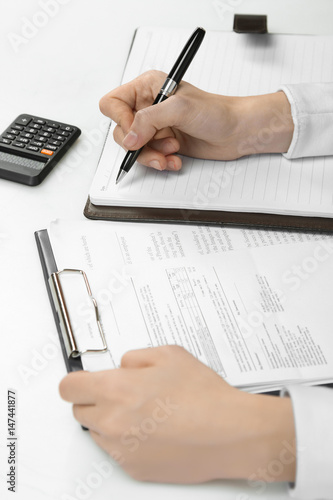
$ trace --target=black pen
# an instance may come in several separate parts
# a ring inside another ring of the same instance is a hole
[[[152,105],[154,105],[164,101],[175,92],[179,84],[200,46],[205,35],[205,30],[200,27],[196,29],[187,42],[173,67],[172,68]],[[116,184],[129,172],[143,148],[143,147],[138,150],[129,150],[126,154],[119,171],[116,180]]]

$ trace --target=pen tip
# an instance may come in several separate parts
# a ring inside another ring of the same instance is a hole
[[[116,181],[116,185],[120,183],[121,180],[125,177],[126,173],[126,171],[124,170],[120,170],[117,176]]]

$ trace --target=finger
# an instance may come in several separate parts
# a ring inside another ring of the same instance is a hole
[[[133,120],[133,110],[138,110],[144,107],[151,105],[161,85],[165,78],[165,74],[158,71],[148,71],[131,81],[118,87],[107,94],[100,100],[100,109],[102,113],[109,117],[118,124],[121,124],[125,131],[129,128]]]
[[[144,165],[155,169],[161,171],[165,170],[172,171],[180,170],[182,163],[181,159],[178,156],[172,155],[165,156],[159,153],[147,146],[146,146],[141,153],[138,158],[138,162]]]
[[[154,168],[158,170],[178,170],[181,168],[182,162],[178,156],[173,154],[179,150],[179,144],[176,138],[169,138],[168,139],[156,140],[150,142],[149,145],[145,146],[142,151],[138,157],[138,162],[149,167]]]
[[[106,451],[109,452],[109,447],[106,439],[104,435],[103,435],[97,431],[90,429],[89,428],[90,434],[91,436],[96,443],[102,448]]]
[[[97,445],[105,451],[120,465],[124,464],[125,460],[126,460],[122,453],[116,447],[120,445],[118,443],[114,445],[111,440],[104,435],[97,432],[93,430],[90,430],[90,435]]]
[[[139,368],[151,366],[155,364],[154,348],[146,348],[144,349],[139,349],[128,351],[122,356],[121,361],[121,367],[126,368]]]
[[[150,163],[155,160],[153,158],[153,153],[150,154],[150,149],[153,152],[157,151],[161,153],[165,157],[166,163],[165,170],[174,171],[180,170],[182,165],[182,161],[180,157],[174,154],[178,152],[180,147],[179,141],[175,138],[171,137],[167,137],[167,138],[155,140],[150,141],[149,148],[144,148],[141,158],[139,155],[139,161],[146,165],[154,167],[154,164]]]
[[[128,149],[138,149],[148,143],[156,134],[160,130],[168,127],[172,127],[179,123],[183,114],[179,105],[179,99],[175,95],[163,102],[140,110],[136,114],[130,128],[129,132],[124,139],[123,146]]]
[[[146,146],[141,153],[138,158],[138,162],[146,166],[162,171],[162,170],[175,171],[180,170],[182,165],[182,161],[180,157],[175,155],[170,155],[166,156],[147,146]]]
[[[94,405],[96,402],[100,392],[99,388],[101,382],[107,373],[109,378],[112,374],[113,370],[109,370],[97,372],[89,372],[81,370],[83,371],[69,373],[60,383],[59,390],[61,397],[66,401],[77,404],[88,405]]]
[[[89,430],[93,430],[97,432],[101,431],[99,424],[98,418],[101,410],[96,405],[92,405],[74,404],[73,407],[73,414],[75,419],[83,426],[89,429]]]
[[[137,349],[128,351],[122,356],[121,363],[121,368],[141,368],[146,367],[153,366],[160,362],[164,358],[169,346],[160,346],[151,348]]]
[[[99,105],[101,112],[105,115],[109,117],[119,125],[123,126],[123,129],[127,131],[130,127],[133,121],[134,117],[134,113],[131,106],[128,103],[110,95],[111,93],[103,97],[100,101]]]
[[[150,141],[149,146],[145,146],[138,158],[138,162],[145,166],[149,166],[158,170],[173,170],[175,171],[180,169],[182,165],[182,161],[178,156],[174,155],[180,148],[179,142],[176,138],[168,137],[167,138]],[[117,143],[122,146],[122,142],[124,135],[121,127],[117,126],[114,130],[114,138]]]
[[[70,373],[60,381],[59,388],[60,396],[66,401],[71,402],[79,404],[94,404],[95,400],[93,396],[93,389],[92,391],[93,381],[91,375],[91,373],[83,371],[78,372],[74,372]]]
[[[125,136],[126,135],[120,125],[117,125],[114,129],[113,133],[113,137],[116,143],[118,143],[121,147],[122,145],[122,143]]]
[[[168,138],[159,139],[155,139],[149,142],[149,147],[161,153],[166,156],[177,153],[179,150],[180,146],[179,142],[176,138],[172,137],[166,137]]]
[[[149,142],[149,146],[153,149],[161,153],[166,156],[178,152],[180,148],[179,140],[172,136],[167,136],[162,138],[155,138]],[[125,134],[123,130],[120,126],[116,126],[113,133],[114,140],[120,145],[123,146],[123,141]]]
[[[124,125],[124,129],[127,129],[126,124],[130,125],[133,120],[136,101],[136,97],[135,86],[132,81],[113,90],[100,99],[99,105],[101,112],[105,115],[109,117],[118,124]]]
[[[161,130],[156,133],[154,137],[150,142],[154,141],[152,140],[157,140],[175,138],[178,142],[179,145],[179,140],[177,139],[173,130],[169,127],[166,128]],[[127,132],[128,131],[125,132],[120,125],[118,125],[114,128],[113,135],[113,136],[116,142],[123,147],[123,141],[126,136]]]
[[[181,167],[181,160],[178,156],[172,155],[165,156],[149,146],[145,146],[144,148],[138,157],[137,161],[141,164],[155,169],[160,171],[165,170],[179,170]]]

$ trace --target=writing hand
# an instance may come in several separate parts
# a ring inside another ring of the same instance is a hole
[[[260,96],[240,97],[230,97],[205,92],[184,81],[179,85],[176,94],[159,104],[152,106],[154,99],[166,77],[164,73],[157,71],[149,71],[130,82],[115,89],[102,98],[100,102],[101,111],[117,123],[114,133],[115,141],[126,149],[136,150],[146,145],[138,160],[143,164],[161,170],[179,170],[182,164],[181,159],[176,153],[199,158],[221,160],[232,160],[245,155],[268,152],[286,152],[292,139],[293,127],[289,103],[284,93],[280,92]]]

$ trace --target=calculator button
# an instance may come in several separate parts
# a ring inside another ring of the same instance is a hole
[[[20,125],[16,125],[16,124],[11,127],[14,129],[20,131],[24,130],[24,127]]]
[[[40,119],[34,119],[33,122],[34,124],[45,125],[46,122],[44,120]]]
[[[35,136],[34,138],[35,140],[43,143],[46,142],[46,138],[39,136]]]
[[[43,132],[39,132],[40,136],[48,138],[51,137],[51,134],[47,132],[41,131]]]
[[[29,150],[37,152],[39,152],[39,148],[38,147],[29,145],[26,149]]]
[[[57,133],[61,136],[63,136],[67,137],[71,134],[70,133],[62,130]]]
[[[29,139],[33,138],[34,137],[33,134],[29,133],[21,133],[21,137],[23,137]]]
[[[19,142],[26,144],[28,144],[30,142],[29,139],[24,138],[21,136],[18,138]]]
[[[60,127],[60,130],[70,132],[74,131],[73,130],[73,128],[69,126],[65,125],[64,125]]]
[[[43,131],[45,131],[51,133],[51,134],[55,132],[55,129],[51,127],[46,127],[48,126],[44,127],[43,126]]]
[[[33,134],[38,133],[36,132],[38,131],[33,128],[27,128],[24,130],[28,133]]]
[[[11,140],[4,138],[0,138],[0,143],[9,144],[11,144]]]
[[[46,155],[51,156],[55,153],[54,152],[47,149],[43,149],[42,148],[41,153]]]
[[[56,151],[58,149],[57,147],[53,145],[48,144],[44,146],[46,147],[45,148],[52,151]]]
[[[60,146],[62,143],[62,141],[52,140],[50,140],[48,141],[50,145],[56,146]]]
[[[33,146],[37,146],[38,148],[43,147],[43,142],[37,141],[31,141],[30,145],[31,144]]]
[[[19,136],[19,131],[12,129],[11,128],[8,132],[9,134],[17,136],[18,134]]]
[[[26,145],[21,142],[13,142],[12,145],[16,147],[22,148],[26,147],[24,146]]]
[[[57,135],[53,135],[52,139],[56,140],[57,141],[61,141],[61,142],[65,141],[65,138],[61,136]]]
[[[15,120],[15,122],[16,124],[25,126],[28,125],[31,121],[32,119],[33,118],[27,115],[22,115],[22,116]]]
[[[36,124],[38,123],[33,123],[31,126],[31,128],[33,128],[37,130],[42,128],[42,125]]]
[[[8,133],[4,135],[4,138],[11,140],[17,139],[16,138],[16,136],[11,134],[8,134]]]
[[[47,122],[46,126],[49,127],[53,127],[51,128],[57,129],[59,128],[59,124],[52,122]]]

